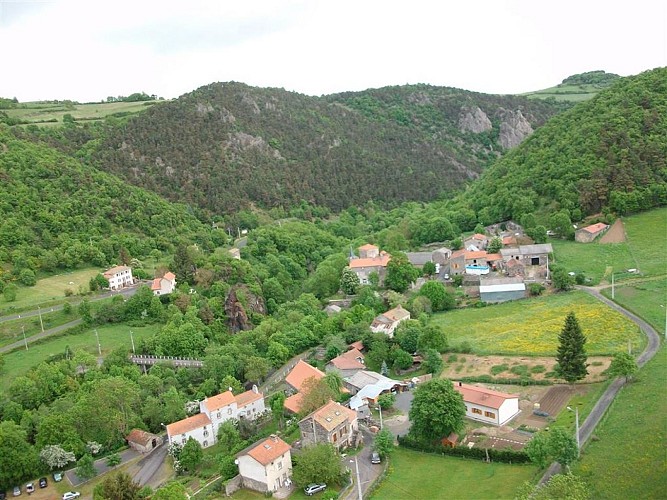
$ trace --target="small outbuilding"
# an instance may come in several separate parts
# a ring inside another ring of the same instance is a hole
[[[133,449],[141,453],[148,453],[162,444],[163,440],[161,436],[153,434],[149,432],[138,429],[133,429],[126,438],[128,445]]]
[[[583,243],[588,243],[593,241],[599,236],[605,232],[609,227],[609,225],[602,223],[596,223],[577,230],[575,232],[575,241]]]
[[[457,444],[458,440],[458,436],[456,433],[452,432],[449,436],[442,438],[441,442],[442,446],[447,447],[454,448]]]

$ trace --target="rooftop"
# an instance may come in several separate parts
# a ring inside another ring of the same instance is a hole
[[[590,225],[581,229],[581,230],[594,234],[604,230],[609,227],[607,224],[601,223],[595,223],[597,224]]]
[[[174,436],[186,433],[201,427],[212,424],[209,418],[205,413],[201,413],[176,422],[175,422],[166,426],[167,432],[169,436]]]
[[[349,267],[353,269],[355,268],[370,267],[386,267],[391,258],[389,254],[385,252],[381,252],[379,256],[374,258],[357,258],[349,260]]]
[[[116,266],[111,268],[103,273],[104,276],[110,275],[110,276],[118,273],[126,271],[131,269],[130,267],[126,266]]]
[[[324,377],[324,373],[302,360],[300,360],[290,372],[285,379],[288,384],[298,391],[300,391],[305,380],[312,377],[319,379]]]
[[[322,407],[316,410],[301,421],[303,421],[311,418],[325,429],[325,430],[330,431],[346,421],[352,421],[356,419],[356,412],[334,401],[331,401]]]
[[[454,387],[463,397],[464,402],[476,404],[497,409],[508,399],[514,399],[518,398],[518,395],[509,394],[491,390],[487,388],[454,382]]]
[[[137,429],[133,429],[126,437],[127,441],[139,444],[145,446],[150,443],[153,439],[158,437],[156,435],[143,430]]]
[[[249,390],[242,393],[236,396],[235,399],[239,409],[258,400],[263,398],[263,394],[259,392],[253,390]]]
[[[283,455],[291,449],[290,445],[277,436],[273,435],[264,440],[251,445],[237,454],[236,457],[247,455],[251,457],[261,464],[265,466],[272,462]]]
[[[209,398],[205,398],[204,402],[208,411],[214,411],[218,409],[223,407],[228,406],[235,402],[236,400],[232,392],[228,390],[223,393],[217,395]]]
[[[335,368],[342,370],[365,369],[365,365],[360,361],[360,358],[363,362],[364,356],[357,348],[353,348],[329,361]]]

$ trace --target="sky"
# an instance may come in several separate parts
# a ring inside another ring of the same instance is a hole
[[[234,0],[201,1],[103,0],[72,1],[0,0],[0,97],[15,97],[22,101],[62,99],[90,102],[141,91],[171,99],[213,82],[237,81],[260,87],[275,87],[315,96],[387,86],[421,83],[461,88],[486,93],[511,94],[552,87],[571,74],[601,69],[624,76],[667,65],[667,2],[656,0],[562,0],[558,1],[488,0],[400,0]]]

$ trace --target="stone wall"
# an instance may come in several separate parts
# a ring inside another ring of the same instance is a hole
[[[242,488],[243,484],[243,479],[241,475],[237,475],[226,482],[225,487],[225,495],[229,496],[233,495],[237,491]]]

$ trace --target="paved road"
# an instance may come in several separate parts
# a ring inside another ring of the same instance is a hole
[[[167,441],[165,438],[165,441],[148,455],[141,459],[138,464],[140,469],[133,478],[134,481],[143,486],[149,483],[163,463],[168,453],[168,448]]]
[[[648,339],[647,347],[637,359],[639,366],[643,366],[647,362],[655,355],[660,347],[660,337],[655,329],[645,321],[629,311],[626,310],[616,303],[601,295],[598,289],[590,287],[576,287],[591,295],[627,317],[637,324],[646,335]],[[581,426],[579,434],[580,440],[582,446],[589,440],[594,430],[606,412],[619,391],[625,383],[625,379],[620,377],[613,381],[603,394]],[[557,474],[561,472],[561,466],[557,463],[553,463],[547,470],[541,479],[540,484],[546,483],[552,475]]]
[[[356,472],[357,466],[359,471],[359,484],[361,484],[362,496],[365,496],[366,492],[375,479],[379,477],[383,469],[383,464],[371,464],[371,459],[373,439],[373,435],[367,429],[360,427],[364,437],[364,446],[362,450],[353,457],[342,457],[343,466],[351,469],[351,476],[353,480],[353,485],[342,495],[341,500],[354,500],[358,499],[358,489]]]
[[[65,475],[74,488],[89,480],[80,478],[76,473],[76,468],[72,468],[72,469],[65,471]],[[127,449],[120,453],[121,459],[121,464],[124,464],[140,456],[140,453],[132,449]],[[106,463],[106,458],[103,458],[95,461],[94,465],[98,475],[105,473],[114,468],[108,466]]]
[[[27,343],[29,344],[36,341],[48,336],[55,334],[76,326],[82,322],[81,318],[67,323],[44,331],[40,333],[26,338]],[[11,351],[15,349],[24,347],[25,345],[24,339],[10,344],[9,344],[0,348],[0,354]]]

